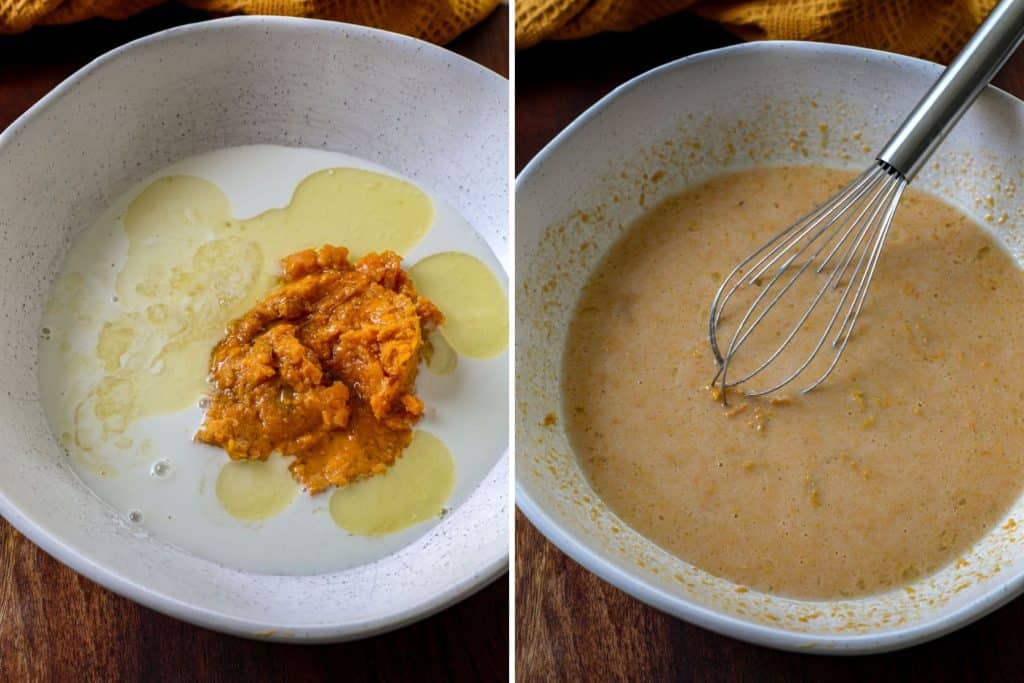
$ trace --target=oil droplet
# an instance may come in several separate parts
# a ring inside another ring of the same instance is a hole
[[[128,517],[131,522],[136,523],[140,523],[143,518],[142,512],[138,510],[134,510],[129,513]]]
[[[347,247],[352,256],[357,258],[370,252],[388,250],[401,254],[406,253],[424,237],[433,222],[434,210],[431,200],[423,191],[408,182],[382,174],[354,168],[333,168],[310,175],[297,186],[290,204],[285,209],[273,209],[245,222],[247,238],[257,240],[271,257],[275,270],[278,259],[301,248],[318,247],[326,243]]]
[[[164,478],[170,473],[171,463],[167,460],[160,460],[153,464],[151,471],[151,475],[160,478]]]
[[[435,435],[417,429],[411,443],[392,467],[382,474],[358,481],[336,490],[331,496],[329,507],[332,518],[338,526],[354,534],[373,536],[388,534],[439,516],[454,487],[455,479],[454,462],[446,446]]]
[[[436,331],[430,334],[423,348],[423,355],[427,369],[433,373],[440,376],[451,374],[456,369],[458,357],[454,350],[446,340],[443,335]]]
[[[279,513],[291,503],[300,488],[288,471],[288,461],[282,456],[273,453],[266,461],[232,461],[223,466],[216,483],[216,494],[221,504],[228,513],[237,518],[249,521],[266,519]]]
[[[508,300],[501,284],[486,265],[474,257],[460,252],[445,252],[429,256],[411,267],[409,272],[418,290],[435,303],[446,317],[441,332],[457,353],[473,358],[488,358],[504,351],[508,343]]]

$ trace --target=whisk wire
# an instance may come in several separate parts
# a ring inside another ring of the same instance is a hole
[[[838,288],[849,265],[858,253],[857,263],[843,290],[830,318],[814,347],[800,366],[783,380],[766,389],[747,392],[748,396],[759,396],[774,392],[788,385],[803,373],[818,356],[841,313],[846,313],[840,326],[840,333],[830,346],[835,349],[844,329],[852,330],[857,318],[850,316],[862,306],[882,245],[888,232],[888,226],[891,222],[891,214],[881,212],[886,202],[891,201],[901,184],[889,182],[885,184],[879,194],[883,196],[881,203],[877,204],[868,221],[862,224],[856,239],[848,248],[842,265],[834,268],[820,289],[813,305],[831,288]],[[800,392],[806,393],[822,383],[835,368],[845,346],[845,340],[849,338],[848,333],[823,375]],[[788,339],[792,339],[805,321],[808,313],[793,330]],[[851,300],[850,294],[856,281],[858,286]],[[870,270],[861,272],[866,262]],[[862,250],[866,240],[870,246]],[[850,306],[843,309],[849,298]]]
[[[844,212],[853,205],[862,197],[864,193],[870,191],[873,175],[870,169],[861,176],[861,182],[855,182],[853,186],[849,188],[847,198],[842,195],[822,205],[822,215],[810,222],[807,229],[780,244],[778,248],[780,253],[765,264],[759,273],[748,279],[751,284],[776,262],[781,255],[798,243],[820,221],[830,214],[837,214],[823,225],[819,233],[823,232],[833,225],[838,220],[849,221],[849,215]],[[794,225],[799,225],[803,219]],[[757,265],[752,270],[757,270]]]
[[[822,220],[831,214],[845,209],[849,201],[855,201],[862,195],[877,167],[872,167],[860,175],[843,193],[832,201],[821,205],[809,212],[788,228],[776,234],[758,249],[743,260],[729,273],[717,291],[712,303],[709,330],[709,335],[714,356],[721,369],[724,360],[717,341],[717,329],[720,322],[722,312],[733,295],[742,284],[742,280],[729,287],[730,283],[739,275],[741,275],[748,264],[759,256],[763,256],[750,270],[755,271],[781,249],[785,249],[792,239],[783,240],[794,231],[799,231],[797,239],[801,238],[813,229]],[[771,250],[766,254],[761,254],[767,250]]]
[[[841,235],[823,264],[815,270],[820,274],[830,258],[848,239],[873,204],[869,201],[851,221],[853,213],[845,214],[845,219],[829,234],[807,262],[796,272],[784,288],[774,298],[751,325],[745,328],[743,335],[737,342],[736,338],[746,322],[741,323],[726,354],[727,359],[732,357],[740,348],[763,318],[767,316],[777,303],[803,273],[832,242],[837,234]],[[764,362],[748,374],[731,382],[723,381],[723,387],[734,386],[745,382],[757,375],[770,365],[784,350],[798,333],[829,289],[837,272],[835,269],[829,276],[801,317],[787,336]],[[861,229],[860,236],[853,246],[854,250],[858,246],[871,222],[876,218],[873,214],[871,221]],[[806,244],[794,257],[798,257],[812,245],[818,234]],[[779,276],[789,267],[793,259],[790,259],[780,267]],[[790,379],[795,378],[811,361],[807,361]],[[765,286],[765,292],[772,288],[778,276]],[[748,310],[755,310],[762,296]],[[833,222],[828,222],[821,231],[829,229]],[[855,197],[862,197],[865,192],[858,192]],[[876,193],[881,193],[880,187]]]
[[[828,292],[843,287],[832,315],[812,350],[793,372],[767,389],[745,392],[752,396],[764,395],[785,387],[802,374],[819,355],[836,323],[841,318],[837,334],[831,345],[835,355],[824,373],[802,392],[807,392],[821,384],[836,367],[859,317],[899,200],[907,183],[902,176],[880,163],[868,169],[831,200],[813,210],[786,229],[778,233],[733,269],[716,292],[709,318],[709,337],[719,368],[711,383],[721,385],[723,401],[727,389],[749,381],[763,372],[789,347]],[[772,353],[758,365],[738,379],[730,380],[728,374],[730,362],[755,330],[812,265],[815,274],[825,277],[809,304]],[[726,305],[737,291],[746,286],[757,286],[761,288],[739,321],[723,355],[718,344],[718,331]],[[776,271],[764,282],[773,267]]]
[[[882,228],[876,241],[868,271],[858,288],[856,303],[852,309],[853,315],[831,363],[825,372],[813,383],[803,390],[803,394],[812,390],[825,381],[835,368],[851,336],[864,304],[869,286],[877,266],[882,248],[891,226],[894,215],[899,202],[907,186],[907,182],[901,179],[897,186],[896,195],[886,213]],[[834,345],[838,342],[838,336]]]

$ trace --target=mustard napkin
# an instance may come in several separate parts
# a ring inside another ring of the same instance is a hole
[[[686,9],[718,23],[746,40],[769,39],[794,39],[852,44],[917,56],[940,62],[948,62],[995,5],[995,0],[570,0],[518,0],[515,4],[517,48],[525,48],[544,40],[578,38],[606,31],[627,31],[648,22]]]
[[[184,0],[184,4],[217,15],[242,14],[264,14],[307,17],[336,20],[376,27],[420,38],[438,44],[445,44],[489,15],[498,4],[500,0]],[[160,4],[162,0],[0,0],[0,33],[12,33],[24,31],[36,25],[67,24],[95,17],[120,19]]]

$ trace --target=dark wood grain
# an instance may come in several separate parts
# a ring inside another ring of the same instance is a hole
[[[558,680],[699,681],[937,681],[1024,681],[1024,654],[1020,647],[1024,633],[1024,598],[1019,599],[986,618],[954,634],[909,650],[878,656],[844,658],[791,654],[754,646],[695,627],[653,609],[597,578],[556,549],[517,511],[515,540],[516,679],[525,682]],[[703,20],[679,15],[625,35],[607,35],[576,42],[544,44],[516,54],[516,165],[519,170],[559,131],[596,100],[627,79],[674,58],[735,42],[733,37]],[[1024,53],[1018,53],[997,79],[998,86],[1024,97]]]
[[[111,593],[53,560],[0,518],[0,681],[183,681],[187,680],[312,681],[505,680],[508,673],[508,579],[504,576],[469,599],[429,619],[403,629],[357,643],[322,646],[268,644],[225,636],[166,617]],[[129,40],[169,27],[206,18],[203,14],[169,4],[124,22],[96,20],[73,26],[34,30],[18,36],[0,37],[0,130],[68,75],[94,57]],[[449,47],[507,77],[508,71],[508,11],[503,7],[455,42]]]

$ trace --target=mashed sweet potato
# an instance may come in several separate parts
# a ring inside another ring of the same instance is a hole
[[[346,248],[325,245],[322,249],[297,252],[283,259],[282,284],[242,317],[229,324],[226,335],[211,354],[210,369],[214,387],[203,424],[196,436],[197,440],[224,448],[232,459],[264,459],[273,451],[296,457],[289,470],[311,494],[387,470],[412,439],[412,427],[423,413],[423,402],[413,394],[425,334],[444,321],[440,311],[417,292],[395,253],[369,254],[350,264]]]

